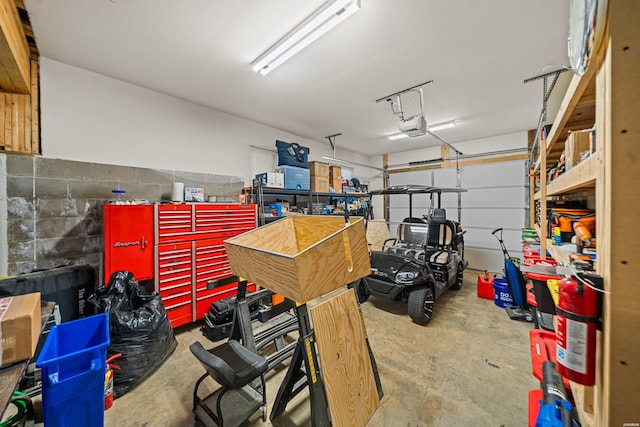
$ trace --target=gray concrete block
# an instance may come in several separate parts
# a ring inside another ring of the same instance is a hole
[[[26,199],[22,197],[9,197],[7,200],[7,215],[8,219],[14,218],[33,218],[35,213],[35,205],[30,198]]]
[[[38,269],[35,261],[24,262],[20,261],[21,262],[9,262],[7,266],[7,275],[13,276],[32,272]]]
[[[73,180],[69,181],[70,197],[73,198],[78,199],[109,200],[112,196],[112,190],[123,188],[123,184],[112,180],[110,181],[90,181]]]
[[[151,169],[145,168],[139,168],[135,170],[137,175],[136,183],[141,184],[170,184],[174,182],[175,178],[175,172],[170,170]]]
[[[33,218],[16,218],[18,217],[7,220],[7,238],[9,242],[27,241],[33,239],[35,236],[35,226]]]
[[[35,260],[35,250],[36,246],[35,241],[32,240],[28,241],[9,241],[8,254],[8,259],[12,262],[31,262]]]
[[[6,154],[6,163],[7,175],[12,176],[26,176],[28,177],[33,176],[34,168],[34,157],[30,156],[18,155]]]
[[[63,199],[38,199],[36,205],[36,213],[40,218],[55,217],[75,217],[79,215],[77,207],[76,200],[67,198]]]
[[[75,219],[75,226],[73,229],[73,235],[78,237],[83,236],[102,236],[103,230],[103,221],[98,218],[94,216],[89,217],[81,217]]]
[[[126,193],[126,200],[142,199],[146,199],[151,202],[155,202],[160,201],[160,184],[148,184],[126,183],[121,183],[121,188],[125,189]]]
[[[35,195],[39,198],[65,198],[69,197],[69,186],[68,179],[35,177]]]
[[[47,217],[45,218],[38,218],[36,225],[36,239],[64,238],[66,236],[77,236],[75,229],[77,224],[77,218],[73,217]]]
[[[79,256],[85,252],[86,240],[89,240],[84,237],[77,237],[72,237],[42,239],[36,240],[36,253],[38,259],[58,258]]]
[[[102,210],[105,202],[104,200],[88,199],[77,198],[76,203],[78,214],[82,217],[100,217],[102,214]]]
[[[18,176],[7,176],[7,188],[6,186],[7,197],[21,197],[29,200],[33,198],[33,181],[32,177]]]
[[[46,158],[37,158],[36,162],[35,173],[37,177],[60,178],[75,180],[96,181],[127,181],[134,182],[136,176],[134,168],[123,166],[65,160]]]

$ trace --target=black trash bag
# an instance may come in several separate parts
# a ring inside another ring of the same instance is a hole
[[[107,351],[107,358],[119,353],[123,354],[111,363],[120,366],[121,370],[114,369],[114,398],[120,397],[132,388],[149,374],[157,369],[162,363],[177,347],[177,341],[159,294],[154,291],[146,292],[140,288],[132,273],[125,271],[119,271],[112,274],[107,286],[101,286],[94,294],[89,297],[88,302],[95,306],[97,313],[109,312],[110,346]]]

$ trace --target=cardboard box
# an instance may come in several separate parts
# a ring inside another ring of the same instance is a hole
[[[342,191],[342,181],[341,177],[337,177],[337,178],[331,181],[331,188],[333,188],[334,192],[339,193],[343,192]]]
[[[311,191],[318,192],[329,193],[329,180],[328,176],[323,176],[311,175]]]
[[[277,172],[264,172],[266,173],[256,174],[256,179],[260,180],[262,186],[272,188],[284,188],[284,174]]]
[[[590,130],[571,132],[565,142],[565,170],[569,170],[581,162],[581,153],[586,151],[590,152],[591,148],[591,143]]]
[[[185,192],[184,202],[204,202],[204,189],[202,188],[185,188],[184,192]]]
[[[329,177],[331,181],[334,181],[339,178],[342,179],[341,168],[340,166],[330,166],[329,169]]]
[[[33,356],[36,349],[41,329],[41,322],[40,293],[31,293],[28,294],[10,297],[0,298],[0,334],[2,345],[0,352],[0,367],[4,367],[14,363],[29,359]]]
[[[313,162],[309,162],[309,166],[310,174],[313,176],[320,176],[324,177],[328,179],[329,177],[329,164],[324,162],[312,161]]]

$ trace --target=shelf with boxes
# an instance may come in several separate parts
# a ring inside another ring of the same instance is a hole
[[[258,211],[258,218],[260,226],[288,215],[298,214],[319,215],[344,215],[345,209],[349,210],[350,215],[365,216],[369,207],[369,194],[353,192],[345,193],[317,192],[309,190],[293,190],[259,187],[247,188],[251,201],[255,201]]]
[[[229,265],[223,241],[256,227],[256,205],[236,203],[166,203],[134,206],[105,204],[104,265],[104,283],[107,283],[112,273],[119,270],[131,271],[138,281],[153,280],[156,289],[161,295],[171,324],[175,327],[201,319],[208,310],[211,302],[235,295],[237,283]],[[255,290],[254,284],[248,290]]]
[[[245,194],[249,195],[251,201],[258,206],[258,218],[261,225],[291,214],[336,215],[343,215],[347,209],[351,215],[365,216],[369,207],[369,193],[356,191],[355,187],[346,186],[347,180],[343,181],[341,167],[322,162],[311,161],[308,168],[289,166],[280,166],[273,172],[257,174],[252,187],[245,189]]]
[[[572,382],[571,387],[581,424],[585,426],[621,425],[637,419],[637,403],[640,398],[640,384],[632,368],[640,363],[640,337],[635,326],[640,323],[640,313],[637,309],[636,279],[640,274],[640,264],[635,246],[637,229],[634,224],[640,196],[639,177],[631,171],[637,170],[637,160],[640,155],[640,134],[637,130],[637,112],[640,108],[640,87],[637,73],[640,57],[629,53],[640,41],[636,23],[640,18],[640,8],[627,1],[611,0],[604,2],[607,19],[594,19],[589,22],[601,22],[606,30],[600,48],[586,49],[592,58],[582,76],[574,75],[551,128],[542,140],[540,154],[530,174],[531,200],[531,224],[537,224],[540,236],[540,256],[546,256],[546,248],[559,263],[570,263],[563,251],[558,253],[550,242],[547,224],[547,203],[563,201],[587,200],[598,216],[596,224],[597,260],[594,270],[602,280],[604,292],[602,296],[602,331],[597,331],[595,350],[595,384],[591,386]],[[571,153],[570,168],[565,163],[565,172],[549,174],[549,169],[557,167],[562,151]],[[577,131],[595,129],[595,147],[584,142],[585,136],[578,136]],[[566,142],[571,131],[575,137],[583,139]],[[584,41],[592,41],[592,37],[584,37]]]

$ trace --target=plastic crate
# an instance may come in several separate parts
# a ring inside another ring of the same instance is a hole
[[[106,360],[106,350],[110,343],[108,312],[57,325],[52,327],[42,350],[36,362],[36,366],[42,369],[42,402],[44,422],[47,427],[79,425],[86,426],[104,426],[104,391]]]

